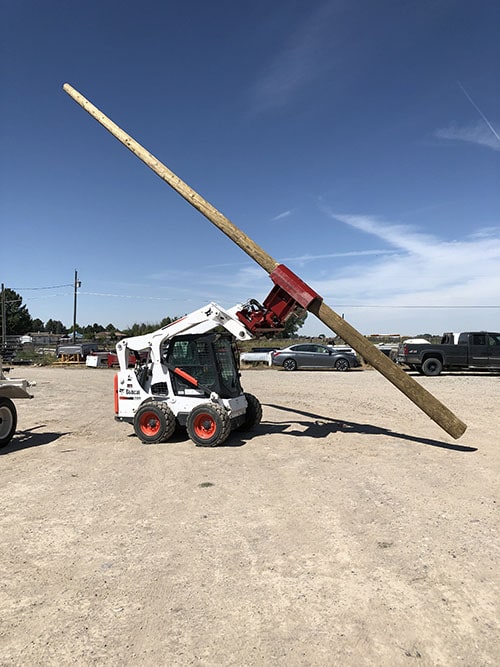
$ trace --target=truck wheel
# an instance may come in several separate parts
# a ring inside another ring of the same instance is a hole
[[[176,420],[173,413],[166,403],[160,402],[148,402],[140,407],[137,411],[134,418],[134,431],[138,438],[145,444],[153,444],[167,441],[172,435],[176,426]]]
[[[343,372],[348,371],[350,367],[349,363],[346,359],[340,358],[342,359],[338,359],[335,363],[335,370]]]
[[[227,412],[221,405],[205,403],[197,406],[192,410],[188,416],[186,424],[187,432],[190,438],[197,446],[206,447],[214,447],[223,443],[227,438],[231,429],[231,425],[229,416]]]
[[[295,371],[297,368],[297,364],[295,360],[290,358],[287,358],[283,363],[283,368],[288,371]]]
[[[239,426],[236,430],[239,431],[249,431],[259,424],[262,418],[262,407],[260,402],[254,395],[245,392],[245,397],[247,401],[247,406],[244,423]]]
[[[435,358],[428,358],[423,362],[422,367],[423,374],[427,376],[437,376],[441,373],[442,369],[442,363],[439,359]]]
[[[0,398],[0,448],[4,447],[9,443],[13,436],[17,425],[17,412],[14,403],[9,398]]]

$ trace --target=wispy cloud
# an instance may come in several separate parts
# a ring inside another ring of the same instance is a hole
[[[497,282],[500,271],[500,226],[477,228],[467,237],[449,241],[418,227],[395,223],[370,215],[339,214],[323,204],[322,211],[336,226],[340,224],[377,239],[379,248],[278,257],[316,290],[332,308],[345,314],[347,320],[364,333],[397,331],[407,334],[486,328],[498,330],[500,295]],[[135,292],[129,284],[127,294],[151,293],[156,299],[141,303],[141,321],[159,321],[163,315],[181,315],[211,301],[230,307],[251,298],[262,300],[272,287],[267,273],[253,262],[246,262],[233,265],[204,266],[202,282],[193,272],[170,269],[152,272],[143,278],[144,286]],[[110,299],[109,320],[119,322],[123,317],[123,299]],[[308,334],[324,333],[324,325],[311,315],[302,333]],[[471,310],[463,306],[491,305],[490,310]],[[162,309],[158,304],[159,298],[168,300]],[[138,316],[131,313],[129,325]],[[334,262],[336,258],[350,260]],[[82,297],[82,309],[86,299]]]
[[[479,121],[475,124],[470,126],[460,127],[453,124],[448,127],[436,130],[435,136],[442,139],[462,141],[486,147],[495,150],[500,151],[500,140],[485,126],[483,122]]]
[[[272,222],[275,222],[284,219],[288,217],[292,214],[292,211],[291,210],[287,210],[278,214],[272,218],[271,219]]]
[[[423,233],[416,228],[397,224],[391,224],[371,216],[340,215],[329,211],[329,217],[387,242],[395,251],[390,255],[377,257],[373,262],[364,262],[361,271],[359,265],[352,265],[342,269],[330,279],[314,286],[325,296],[342,294],[344,302],[394,306],[401,305],[430,306],[443,304],[463,306],[476,304],[498,306],[500,301],[497,278],[500,273],[500,228],[489,228],[461,240],[445,241],[434,235]]]
[[[492,307],[500,305],[498,278],[500,274],[500,227],[485,226],[466,237],[450,241],[423,231],[419,227],[389,222],[376,216],[338,214],[324,205],[321,209],[331,220],[378,239],[380,247],[376,249],[282,256],[276,259],[286,264],[322,295],[326,303],[338,310],[347,305],[347,319],[363,332],[395,330],[409,333],[436,332],[478,327],[498,329],[498,310]],[[187,310],[186,295],[190,297],[189,303],[199,305],[213,300],[227,307],[251,298],[263,299],[271,287],[268,275],[257,264],[238,264],[229,272],[227,266],[207,266],[202,283],[188,272],[169,271],[156,274],[149,278],[165,283],[165,293],[174,292],[179,298],[178,312]],[[321,325],[311,315],[305,328],[304,333],[322,332]],[[488,311],[466,310],[464,306],[489,305],[493,308]],[[458,309],[439,309],[442,304]],[[335,263],[335,258],[352,260]]]
[[[460,88],[464,95],[480,116],[481,120],[474,124],[461,127],[453,124],[445,128],[438,129],[434,134],[439,138],[462,141],[487,147],[496,150],[500,150],[500,135],[490,121],[476,103],[462,84],[458,82]]]
[[[371,250],[357,250],[324,254],[310,254],[286,257],[281,258],[280,261],[285,262],[297,262],[304,263],[326,259],[341,258],[374,256],[388,254],[394,254],[395,250],[381,249],[373,249]]]
[[[479,114],[495,138],[500,144],[500,137],[498,133],[489,120],[483,112],[479,107],[465,88],[459,80],[458,84],[466,97]]]
[[[257,113],[285,105],[294,97],[296,93],[313,80],[324,70],[326,59],[321,57],[325,47],[329,44],[331,37],[331,21],[329,20],[333,10],[332,3],[326,1],[312,13],[297,29],[288,36],[281,49],[274,57],[260,77],[254,84],[250,92],[252,112]]]
[[[156,283],[162,283],[162,292],[168,295],[172,295],[181,304],[188,300],[202,305],[215,300],[227,308],[250,298],[259,298],[269,290],[270,282],[267,273],[256,264],[237,264],[234,269],[228,272],[227,268],[231,264],[204,266],[203,281],[199,281],[199,276],[188,271],[169,269],[150,274],[148,278],[153,285],[155,294],[159,293]]]

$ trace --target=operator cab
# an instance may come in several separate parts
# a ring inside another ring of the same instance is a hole
[[[242,388],[240,382],[233,338],[230,334],[222,333],[208,333],[206,334],[187,334],[177,336],[165,343],[162,355],[168,369],[174,394],[186,396],[193,395],[206,395],[215,392],[222,398],[233,398],[242,394]]]

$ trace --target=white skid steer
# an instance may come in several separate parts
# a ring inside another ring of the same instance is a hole
[[[115,419],[132,423],[136,434],[143,443],[167,442],[178,426],[185,426],[190,438],[199,446],[216,446],[224,443],[232,428],[250,429],[260,422],[262,411],[259,401],[252,395],[244,393],[240,383],[234,340],[245,340],[253,337],[238,318],[214,302],[150,334],[125,339],[116,344],[120,370],[115,377]],[[137,362],[134,368],[128,368],[130,352],[136,353]],[[220,328],[226,332],[213,332]]]
[[[168,325],[149,334],[123,339],[116,346],[120,370],[114,378],[115,419],[133,424],[136,434],[143,443],[166,442],[178,427],[186,427],[189,436],[197,446],[216,446],[222,444],[233,429],[249,431],[261,421],[262,408],[258,398],[242,390],[235,341],[247,340],[264,333],[281,331],[287,319],[292,315],[303,310],[307,302],[316,294],[285,267],[281,265],[272,275],[274,286],[262,304],[252,300],[227,310],[213,302]],[[136,354],[136,365],[129,369],[130,353]]]

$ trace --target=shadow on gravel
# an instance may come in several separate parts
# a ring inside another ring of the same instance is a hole
[[[243,432],[240,434],[236,431],[231,431],[231,432],[227,440],[222,443],[222,445],[218,445],[217,448],[224,447],[239,447],[245,445],[251,438],[267,433],[266,429],[260,425],[250,432]],[[194,443],[191,442],[186,430],[181,428],[170,437],[167,442],[158,443],[149,445],[141,442],[134,433],[130,433],[127,437],[131,439],[131,444],[138,444],[147,447],[159,447],[157,446],[168,447],[174,445],[177,443],[188,442],[194,447]]]
[[[0,455],[5,455],[13,452],[32,447],[36,447],[46,445],[51,443],[63,436],[70,434],[67,432],[62,432],[56,433],[50,432],[36,433],[32,432],[45,426],[44,424],[31,429],[25,430],[17,431],[9,444],[0,450]]]
[[[338,432],[375,435],[382,435],[459,452],[475,452],[477,448],[430,439],[397,432],[369,424],[363,424],[342,420],[338,420],[308,412],[273,404],[264,404],[267,406],[276,409],[310,418],[315,421],[303,421],[295,422],[306,428],[304,431],[286,431],[295,437],[302,436],[316,438],[322,438],[332,433]],[[275,431],[284,432],[293,422],[273,423],[267,422],[265,432]]]
[[[440,373],[439,376],[435,376],[431,379],[434,379],[438,380],[439,377],[483,377],[496,376],[500,374],[500,371],[487,369],[482,371],[480,370],[449,371],[445,370]],[[428,377],[417,372],[413,371],[409,369],[403,369],[408,375],[417,378],[425,378]]]

